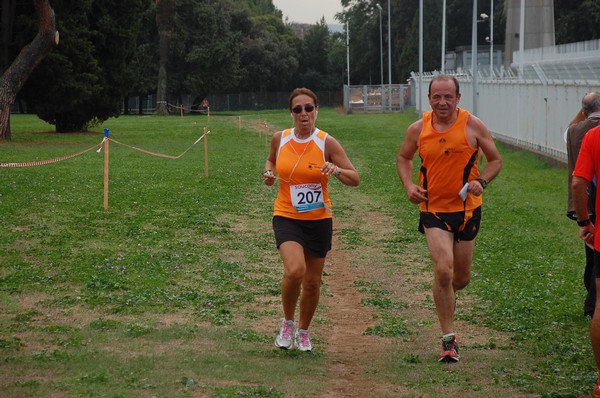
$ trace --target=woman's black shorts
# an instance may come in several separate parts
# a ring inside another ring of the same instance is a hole
[[[332,244],[332,218],[328,218],[319,220],[299,220],[278,216],[273,216],[273,227],[277,248],[284,242],[289,241],[294,241],[300,244],[313,255],[320,258],[325,258],[327,253],[331,250]]]

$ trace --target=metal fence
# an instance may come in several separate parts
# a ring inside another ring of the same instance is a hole
[[[483,120],[497,139],[525,149],[533,151],[564,163],[567,157],[564,133],[569,123],[580,109],[582,96],[587,92],[600,90],[600,40],[593,41],[524,51],[523,57],[508,70],[500,70],[493,77],[484,71],[478,74],[476,81],[468,70],[455,75],[460,83],[461,99],[459,106],[470,111],[476,110],[476,115]],[[436,73],[429,72],[422,75],[413,74],[410,84],[414,86],[414,101],[417,106],[417,111],[429,111],[427,93],[429,82]],[[519,60],[519,53],[515,52],[513,59]],[[423,109],[418,109],[420,103]]]
[[[389,84],[385,85],[344,85],[344,109],[346,113],[359,112],[371,112],[402,111],[410,100],[410,95],[409,86],[404,84],[392,85]]]
[[[346,112],[369,112],[402,111],[410,104],[410,86],[403,84],[396,85],[374,85],[344,86],[343,91],[316,91],[320,106],[327,107],[343,106]],[[289,108],[289,98],[290,92],[250,92],[248,93],[222,94],[212,94],[207,97],[211,111],[221,112],[247,110],[285,109]],[[122,113],[153,113],[156,109],[156,95],[149,95],[145,97],[131,97],[126,100],[122,109]],[[194,113],[198,97],[191,95],[185,95],[178,99],[172,98],[167,101],[168,109],[174,113]]]
[[[286,109],[289,107],[289,98],[290,92],[250,92],[246,93],[224,94],[212,94],[206,97],[211,111],[221,112],[249,110]],[[122,109],[122,113],[139,113],[150,114],[155,112],[156,108],[156,95],[149,95],[145,97],[134,96],[127,99]],[[178,98],[170,98],[167,102],[169,111],[173,113],[182,113],[186,114],[203,113],[197,106],[202,99],[193,95],[185,95]],[[343,100],[343,94],[341,90],[339,91],[317,91],[319,106],[328,107],[342,106]]]

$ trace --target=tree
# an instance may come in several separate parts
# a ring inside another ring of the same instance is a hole
[[[554,0],[555,22],[555,28],[556,32],[555,37],[556,44],[572,43],[584,40],[591,40],[600,38],[600,25],[598,22],[600,19],[600,3],[596,0],[584,0],[576,2],[565,0]]]
[[[168,88],[167,72],[169,60],[169,51],[172,32],[173,18],[176,5],[176,0],[156,0],[156,25],[158,29],[159,41],[159,67],[157,81],[157,104],[156,113],[160,115],[164,115],[168,114],[167,101],[167,86]]]
[[[249,34],[243,40],[240,57],[241,65],[241,79],[238,87],[240,91],[257,91],[261,92],[268,91],[277,91],[285,88],[298,69],[298,49],[300,45],[300,40],[289,27],[284,25],[281,18],[266,15],[252,18],[252,27]]]
[[[245,0],[245,2],[250,11],[253,16],[274,16],[280,20],[281,20],[283,15],[281,11],[276,8],[273,4],[272,0]]]
[[[0,139],[11,140],[10,119],[10,110],[18,93],[25,83],[32,72],[58,42],[58,33],[55,27],[55,16],[54,11],[50,5],[48,0],[35,0],[34,5],[39,24],[38,33],[30,44],[24,46],[17,57],[3,74],[0,78]],[[3,25],[10,18],[4,16],[4,12],[9,12],[10,8],[4,8],[6,6],[10,6],[11,1],[3,2]],[[4,40],[6,32],[3,32],[3,44]],[[3,45],[3,51],[7,47]]]
[[[423,60],[424,71],[440,70],[441,56],[441,44],[442,6],[438,0],[424,0],[423,35],[423,45],[424,49]],[[414,71],[418,71],[418,51],[419,31],[418,27],[419,23],[418,6],[415,12],[414,11],[412,22],[400,54],[400,70],[401,82],[410,77],[410,72]],[[464,30],[464,20],[460,25]],[[469,24],[469,33],[471,24]],[[467,16],[463,15],[463,19]]]
[[[320,22],[311,27],[305,34],[300,61],[300,68],[298,80],[299,85],[312,88],[314,90],[325,90],[329,79],[329,62],[330,40],[330,32],[323,17]]]
[[[245,29],[250,26],[249,13],[229,0],[179,0],[176,8],[169,54],[168,78],[169,94],[181,99],[182,95],[192,93],[202,98],[212,92],[229,92],[236,89],[241,77],[240,66],[240,54],[242,39],[245,35],[239,29]]]
[[[337,90],[345,84],[347,83],[346,78],[347,78],[346,71],[347,67],[346,62],[346,39],[344,34],[335,32],[331,35],[330,39],[328,59],[329,67],[328,80],[325,85],[325,90]]]
[[[148,96],[157,92],[157,84],[159,72],[159,56],[158,47],[159,39],[156,21],[156,10],[155,3],[151,3],[151,7],[143,12],[141,26],[137,39],[136,51],[130,64],[130,68],[135,78],[133,86],[124,101],[124,113],[129,114],[129,96],[139,96],[138,114],[142,114],[144,110],[143,105]]]
[[[345,10],[339,16],[342,21],[349,21],[351,69],[351,84],[370,84],[380,79],[372,77],[379,69],[379,29],[378,12],[375,7],[378,0],[341,0]],[[410,77],[410,73],[418,70],[419,18],[419,2],[405,2],[400,6],[399,2],[391,1],[392,73],[395,82],[403,82]],[[424,48],[423,63],[425,70],[441,70],[442,3],[437,0],[423,0],[424,17],[423,44]],[[446,52],[452,51],[459,46],[471,46],[472,1],[448,0],[446,10]],[[494,5],[494,43],[500,45],[504,44],[504,0],[495,0]],[[490,0],[477,0],[479,12],[489,13]],[[485,28],[478,29],[478,43],[485,43],[485,37],[489,35],[488,23]],[[383,7],[383,20],[387,22],[387,7]],[[384,30],[384,40],[388,40],[387,36]],[[569,0],[554,0],[567,2]]]
[[[135,49],[136,39],[142,14],[150,0],[54,0],[54,8],[58,14],[57,25],[61,32],[61,46],[44,60],[30,77],[21,94],[29,106],[40,118],[56,126],[56,132],[86,131],[93,124],[120,114],[122,100],[130,90],[136,78],[133,74],[130,65]]]

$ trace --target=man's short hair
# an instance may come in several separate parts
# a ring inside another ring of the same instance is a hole
[[[585,115],[587,116],[594,112],[600,112],[600,92],[592,92],[585,95],[582,100],[582,109]]]
[[[457,97],[460,93],[460,90],[459,83],[455,76],[444,74],[438,74],[440,75],[435,75],[432,79],[429,84],[428,92],[428,96],[432,95],[431,94],[431,87],[433,82],[436,81],[445,81],[450,80],[454,82],[456,89],[456,93]]]

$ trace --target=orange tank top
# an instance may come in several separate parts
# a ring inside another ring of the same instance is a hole
[[[428,200],[420,204],[420,210],[427,212],[456,212],[474,209],[482,205],[482,198],[469,193],[464,201],[458,194],[467,182],[479,177],[478,160],[478,148],[474,148],[468,143],[466,135],[466,126],[470,113],[459,108],[457,118],[453,126],[447,132],[439,132],[433,127],[432,112],[423,113],[423,124],[419,139],[419,155],[421,159],[421,165],[419,176],[421,187],[427,190]]]
[[[331,204],[328,191],[328,185],[329,177],[322,174],[320,170],[325,161],[325,142],[328,135],[326,132],[316,129],[308,138],[301,140],[296,137],[292,128],[283,131],[276,159],[276,168],[279,179],[279,190],[274,207],[274,215],[301,220],[318,220],[332,217]]]

